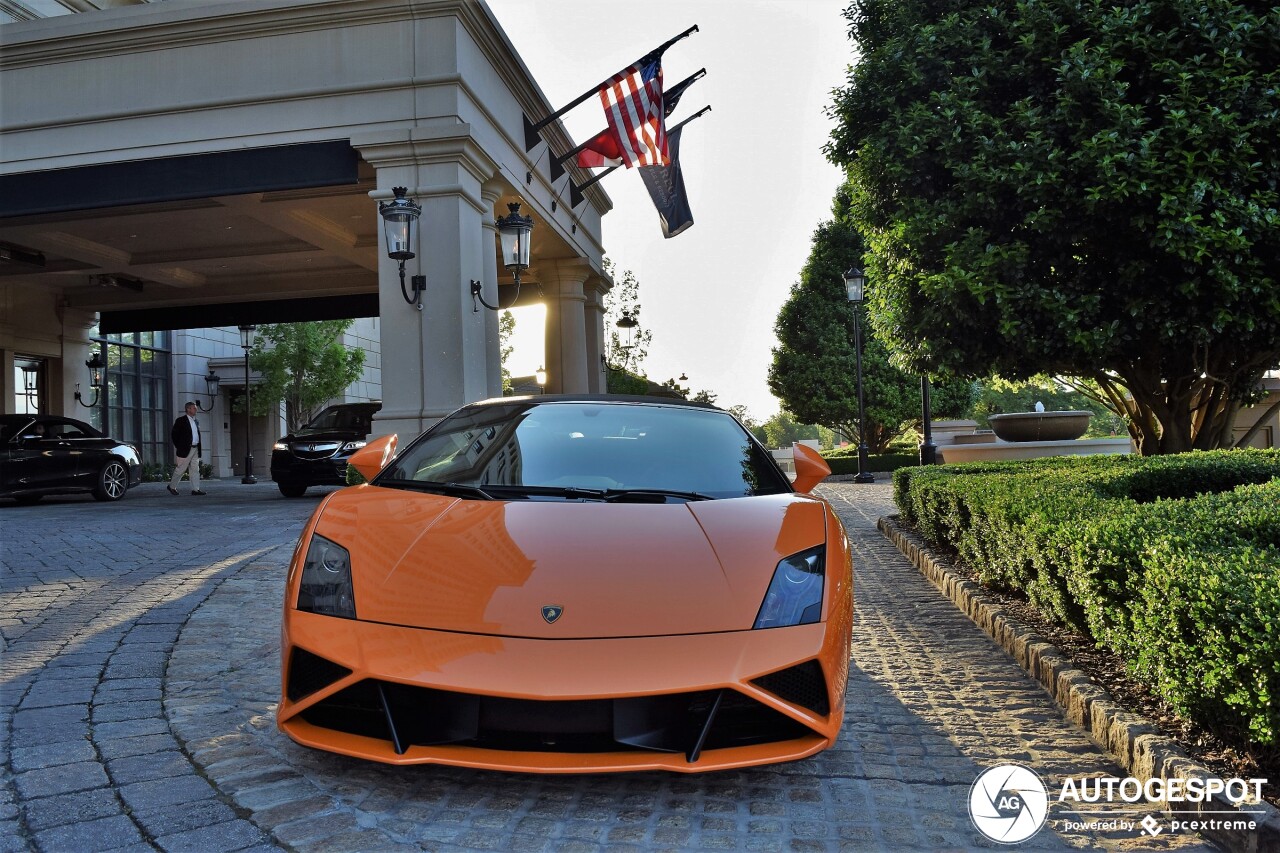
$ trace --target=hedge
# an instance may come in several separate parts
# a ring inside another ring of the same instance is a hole
[[[906,466],[918,465],[918,454],[902,452],[870,455],[868,461],[868,470],[872,472],[890,472]],[[856,448],[850,453],[846,447],[838,450],[823,452],[823,456],[834,474],[858,474],[858,457]]]
[[[1115,456],[1073,457],[904,469],[895,472],[894,492],[901,515],[934,544],[953,549],[989,586],[1020,590],[1047,616],[1076,627],[1126,659],[1131,669],[1182,714],[1210,728],[1243,736],[1260,745],[1280,746],[1280,450],[1240,450],[1157,457]]]

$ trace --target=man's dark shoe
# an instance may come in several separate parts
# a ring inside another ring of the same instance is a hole
[[[171,485],[166,486],[169,493],[175,496],[177,496],[179,493],[177,489]]]
[[[204,495],[208,494],[204,491],[200,490],[195,490],[190,494],[195,495]]]

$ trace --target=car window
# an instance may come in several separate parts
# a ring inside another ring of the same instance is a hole
[[[88,425],[80,422],[68,419],[52,420],[43,422],[45,438],[70,439],[100,437],[100,433]]]
[[[748,433],[727,412],[689,407],[601,402],[558,402],[537,404],[517,403],[479,407],[448,417],[402,453],[378,482],[395,480],[445,482],[479,487],[494,486],[681,492],[719,498],[790,491],[786,481]]]

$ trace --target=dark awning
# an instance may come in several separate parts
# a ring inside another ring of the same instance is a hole
[[[379,299],[376,293],[342,296],[247,302],[101,312],[99,330],[103,334],[245,325],[249,324],[278,323],[373,317],[379,316]]]
[[[23,216],[244,194],[352,184],[357,184],[359,156],[347,141],[330,141],[77,167],[0,176],[0,218]]]

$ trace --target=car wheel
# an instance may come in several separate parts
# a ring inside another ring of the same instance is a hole
[[[125,466],[119,461],[111,460],[103,467],[99,473],[96,487],[93,491],[94,498],[101,501],[117,501],[124,497],[128,486],[128,472]]]
[[[29,505],[34,504],[41,500],[42,495],[38,494],[17,495],[13,498],[19,505]]]
[[[284,497],[294,498],[301,497],[305,494],[307,487],[306,485],[287,484],[281,483],[277,486]]]

